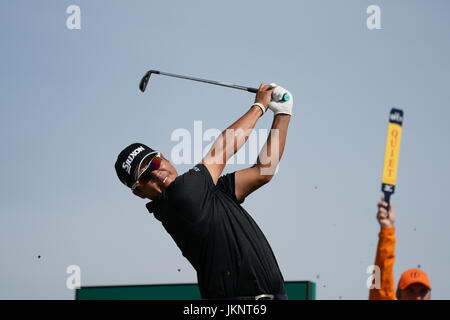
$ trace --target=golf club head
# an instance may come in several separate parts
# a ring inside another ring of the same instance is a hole
[[[154,70],[150,70],[145,74],[141,80],[139,85],[139,89],[143,92],[145,91],[148,83],[150,79],[150,77],[152,73],[159,74],[159,71]]]

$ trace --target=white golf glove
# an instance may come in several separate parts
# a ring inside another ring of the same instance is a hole
[[[274,115],[281,114],[285,114],[292,115],[293,101],[293,97],[291,93],[282,87],[275,84],[276,83],[271,83],[270,85],[275,88],[272,94],[272,100],[269,105],[269,109],[273,111]],[[284,101],[283,98],[284,94],[288,94],[290,97],[289,101]]]

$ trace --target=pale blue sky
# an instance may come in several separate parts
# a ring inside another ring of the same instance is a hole
[[[317,283],[317,299],[368,299],[366,268],[374,262],[378,228],[375,215],[378,202],[388,113],[392,107],[404,109],[405,117],[397,190],[392,199],[396,207],[398,244],[395,268],[396,282],[403,270],[419,265],[430,274],[434,298],[449,299],[450,239],[450,147],[450,109],[450,3],[444,0],[422,1],[349,0],[343,1],[56,1],[0,1],[1,70],[0,83],[1,178],[0,203],[0,299],[73,299],[74,292],[66,288],[66,266],[80,265],[82,286],[196,282],[195,272],[157,220],[146,212],[145,201],[134,197],[116,178],[113,167],[118,151],[132,142],[140,141],[169,154],[176,143],[169,139],[176,128],[186,128],[193,133],[194,121],[201,120],[204,128],[224,129],[246,111],[255,97],[250,93],[163,77],[154,77],[145,94],[138,91],[138,82],[147,69],[154,69],[253,86],[263,82],[275,82],[289,89],[296,99],[285,153],[277,177],[243,203],[270,241],[286,280],[311,280]],[[382,30],[369,31],[366,26],[367,7],[373,3],[381,7]],[[66,29],[66,8],[73,3],[81,7],[81,30]],[[268,112],[256,127],[269,129],[271,116]],[[180,174],[192,165],[179,165]],[[228,166],[227,173],[243,166]]]

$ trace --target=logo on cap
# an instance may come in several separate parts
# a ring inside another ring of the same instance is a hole
[[[123,161],[122,168],[125,169],[128,174],[130,174],[131,168],[131,164],[135,157],[141,152],[145,150],[145,148],[141,146],[140,146],[130,153],[128,157],[124,163]]]

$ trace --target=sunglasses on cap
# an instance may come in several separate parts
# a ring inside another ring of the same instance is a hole
[[[159,169],[162,161],[161,153],[157,151],[155,155],[151,154],[147,155],[149,156],[154,155],[150,159],[148,163],[149,164],[144,165],[144,167],[141,171],[140,169],[145,159],[146,158],[142,159],[141,163],[138,168],[138,173],[140,170],[140,172],[136,178],[136,182],[132,185],[131,190],[135,190],[138,186],[142,186],[148,183],[152,178],[151,172]]]

